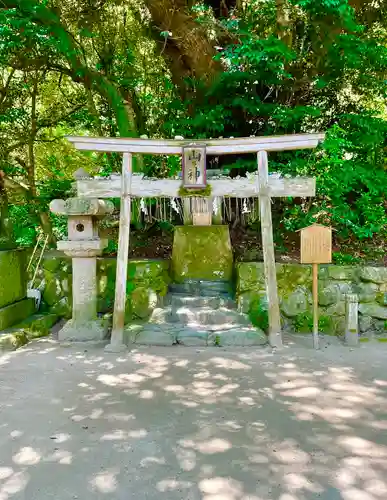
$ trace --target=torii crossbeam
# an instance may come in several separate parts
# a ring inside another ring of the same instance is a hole
[[[269,307],[269,342],[274,347],[282,347],[281,325],[277,285],[272,225],[271,197],[302,197],[315,196],[315,178],[271,178],[268,173],[268,152],[304,149],[314,149],[324,138],[324,134],[301,134],[270,137],[259,137],[194,141],[190,140],[168,140],[74,137],[68,138],[78,150],[113,152],[123,153],[122,175],[106,179],[84,179],[77,181],[78,196],[103,198],[120,197],[121,201],[115,297],[111,342],[106,349],[115,352],[128,348],[124,343],[124,323],[131,212],[131,197],[178,197],[182,181],[173,179],[145,179],[137,175],[132,175],[132,154],[154,154],[181,155],[184,147],[192,146],[199,143],[206,148],[206,155],[217,155],[243,153],[257,153],[258,175],[249,178],[237,179],[220,179],[211,181],[211,196],[219,197],[223,196],[244,198],[251,197],[259,197],[260,214],[266,287]]]

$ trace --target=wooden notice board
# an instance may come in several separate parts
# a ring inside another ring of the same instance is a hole
[[[327,264],[332,262],[332,229],[318,224],[314,224],[301,230],[301,263],[306,264]]]

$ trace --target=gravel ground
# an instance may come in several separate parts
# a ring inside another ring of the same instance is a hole
[[[0,500],[92,499],[223,500],[386,500],[387,494],[387,346],[370,344],[351,350],[334,342],[315,353],[310,346],[310,340],[289,338],[285,349],[274,354],[270,349],[172,348],[139,348],[123,355],[106,354],[99,346],[62,346],[53,340],[41,340],[0,358]]]

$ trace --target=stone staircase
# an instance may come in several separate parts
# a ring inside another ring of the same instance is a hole
[[[136,344],[157,345],[216,346],[250,346],[267,344],[267,337],[262,331],[252,326],[247,315],[238,312],[236,304],[232,298],[231,289],[228,282],[188,281],[182,284],[172,284],[162,307],[156,308],[147,324],[133,324],[127,326],[130,341]]]

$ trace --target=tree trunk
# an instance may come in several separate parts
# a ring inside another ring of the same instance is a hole
[[[0,171],[0,249],[7,249],[15,247],[15,243],[14,238],[13,229],[9,221],[8,198],[6,189],[5,184],[5,176],[3,171]]]
[[[216,77],[220,69],[220,64],[214,60],[216,51],[207,35],[206,31],[189,13],[186,0],[144,0],[150,12],[157,31],[155,31],[161,50],[166,58],[172,73],[174,83],[180,88],[184,87],[184,79],[188,77],[200,79],[208,84]],[[163,40],[161,33],[167,34]]]
[[[33,83],[33,87],[31,95],[31,113],[30,132],[28,140],[28,153],[27,176],[27,180],[32,197],[35,198],[36,196],[35,171],[35,161],[34,146],[36,138],[37,132],[37,114],[36,104],[38,89],[38,76],[39,75],[35,74]]]
[[[39,214],[40,224],[45,235],[49,237],[48,240],[48,244],[51,245],[55,246],[57,241],[53,231],[53,229],[51,220],[48,211],[40,211]]]
[[[284,42],[290,48],[292,44],[292,39],[291,24],[289,18],[289,8],[287,4],[287,0],[276,0],[277,14],[277,34],[278,38]]]
[[[56,239],[53,233],[52,225],[47,210],[43,210],[39,204],[37,199],[37,195],[35,173],[35,143],[38,130],[37,123],[37,105],[38,87],[39,75],[35,73],[31,98],[31,116],[30,133],[28,141],[28,153],[27,176],[29,188],[29,194],[31,198],[31,208],[34,214],[38,216],[42,230],[49,238],[48,240],[49,244],[56,245]]]

